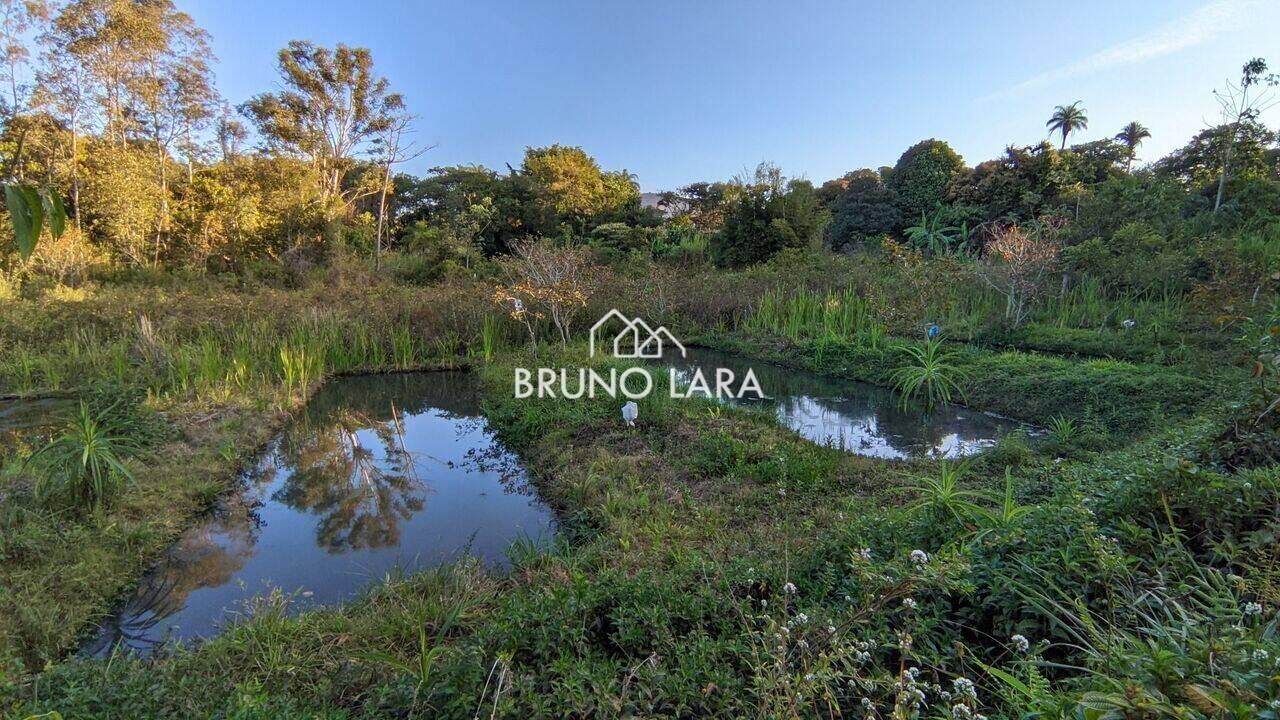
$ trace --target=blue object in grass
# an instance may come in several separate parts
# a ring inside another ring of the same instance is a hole
[[[941,332],[940,326],[936,324],[931,324],[927,329],[927,337],[930,339],[936,338]]]

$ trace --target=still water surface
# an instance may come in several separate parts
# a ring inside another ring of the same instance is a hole
[[[926,457],[961,457],[994,445],[1000,436],[1020,427],[1015,421],[954,405],[944,405],[926,413],[919,404],[901,405],[899,395],[883,387],[835,378],[779,366],[709,349],[689,347],[683,360],[676,352],[667,352],[663,361],[679,371],[677,377],[687,377],[698,367],[707,379],[714,378],[716,368],[731,369],[740,382],[749,368],[753,370],[766,397],[763,401],[743,402],[772,409],[781,423],[813,442],[836,445],[851,453],[891,459]]]
[[[432,372],[339,378],[326,383],[304,410],[273,442],[256,466],[244,476],[244,489],[218,504],[208,518],[185,533],[121,609],[104,623],[84,652],[101,655],[119,644],[144,654],[169,639],[208,638],[251,607],[253,598],[277,588],[290,596],[293,610],[349,600],[371,581],[392,572],[434,566],[468,552],[496,566],[505,564],[505,550],[519,537],[543,543],[556,531],[553,513],[536,498],[517,459],[495,439],[480,412],[475,378],[463,372]],[[779,422],[814,442],[834,444],[850,452],[884,458],[955,457],[981,450],[1018,426],[1015,422],[956,406],[944,406],[926,414],[919,406],[901,407],[898,395],[881,387],[826,377],[706,349],[689,348],[687,358],[666,359],[685,378],[697,367],[712,378],[717,368],[730,368],[740,378],[753,369],[768,399],[755,403],[774,410]]]
[[[244,490],[219,503],[209,518],[183,535],[160,565],[148,573],[124,607],[104,624],[85,652],[101,655],[118,643],[145,653],[167,639],[199,639],[216,634],[226,622],[245,612],[249,599],[275,588],[292,595],[292,609],[339,603],[354,596],[369,582],[401,569],[408,571],[437,565],[466,551],[497,566],[505,563],[505,550],[516,538],[547,541],[554,531],[554,514],[535,497],[518,462],[493,436],[480,412],[474,377],[462,372],[430,372],[339,378],[326,383],[301,414],[278,436],[244,481]]]

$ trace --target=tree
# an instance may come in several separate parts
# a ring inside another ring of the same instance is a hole
[[[27,35],[34,29],[49,19],[49,8],[46,0],[0,0],[0,81],[8,86],[9,97],[0,102],[0,109],[6,121],[12,120],[27,109],[27,96],[29,88],[21,82],[22,70],[30,56],[26,41]]]
[[[833,217],[828,234],[831,247],[835,249],[857,244],[895,232],[903,226],[903,217],[900,209],[901,201],[895,192],[884,185],[879,172],[869,169],[862,169],[848,173],[841,178],[824,184],[818,193],[829,198],[826,203]]]
[[[70,133],[70,169],[71,201],[78,233],[83,231],[80,210],[80,166],[81,160],[80,139],[90,107],[91,96],[94,89],[94,76],[90,67],[78,60],[70,47],[72,38],[57,31],[57,26],[51,26],[50,31],[41,36],[40,40],[45,49],[42,55],[41,68],[37,75],[36,101],[64,120]]]
[[[629,206],[639,204],[639,188],[633,176],[625,171],[603,172],[595,160],[580,147],[562,146],[557,144],[548,147],[527,148],[520,174],[529,181],[538,210],[538,217],[530,219],[544,232],[553,232],[558,225],[567,224],[575,231],[582,232],[595,224],[616,219],[615,215]]]
[[[130,112],[154,148],[159,178],[159,213],[156,224],[152,263],[156,264],[170,229],[168,166],[170,162],[170,147],[181,138],[187,138],[186,154],[188,183],[192,180],[195,148],[192,133],[212,116],[217,100],[207,59],[210,55],[207,35],[186,13],[178,12],[168,0],[140,4],[136,19],[153,38],[150,42],[138,44],[137,70],[126,78],[124,85],[132,99]]]
[[[1214,94],[1220,105],[1223,122],[1221,126],[1224,137],[1222,145],[1221,165],[1214,208],[1215,214],[1220,209],[1224,198],[1228,176],[1231,171],[1234,153],[1246,125],[1256,124],[1261,113],[1276,102],[1274,89],[1280,82],[1280,77],[1273,73],[1267,74],[1267,64],[1263,58],[1254,58],[1243,65],[1240,79],[1236,85],[1229,84]]]
[[[963,158],[944,142],[933,138],[913,145],[902,154],[886,179],[887,186],[895,192],[901,200],[903,214],[908,217],[918,217],[921,212],[931,212],[946,199],[950,183],[964,168]]]
[[[400,112],[391,122],[377,141],[379,148],[379,164],[383,171],[379,195],[375,244],[375,270],[381,270],[381,252],[386,221],[388,192],[393,188],[392,170],[395,165],[409,161],[427,152],[431,148],[420,148],[411,143],[406,143],[405,136],[413,117]]]
[[[827,218],[812,184],[804,180],[792,180],[788,182],[777,167],[768,163],[760,163],[751,179],[738,179],[740,189],[728,210],[722,228],[712,239],[711,248],[717,263],[727,266],[741,266],[766,261],[782,250],[788,248],[802,247],[819,237]]]
[[[1066,106],[1058,105],[1046,125],[1049,129],[1051,135],[1055,132],[1060,132],[1062,136],[1060,151],[1065,150],[1065,145],[1069,135],[1076,130],[1088,129],[1088,119],[1084,109],[1079,106],[1082,101],[1078,100]]]
[[[1187,144],[1158,161],[1153,168],[1157,174],[1177,179],[1186,189],[1212,196],[1221,182],[1225,157],[1230,159],[1230,180],[1245,180],[1269,176],[1274,170],[1274,161],[1268,159],[1269,147],[1276,141],[1276,134],[1257,121],[1242,121],[1235,127],[1220,125],[1205,129],[1196,134]]]
[[[726,210],[733,193],[731,184],[722,182],[709,183],[705,182],[697,182],[682,187],[676,190],[662,193],[657,205],[672,218],[686,217],[691,224],[701,232],[709,233],[717,231],[723,222]]]
[[[1005,316],[1016,328],[1025,319],[1037,294],[1043,289],[1045,276],[1052,270],[1058,255],[1058,244],[1048,237],[1055,225],[1045,224],[1030,231],[1017,224],[993,227],[985,247],[987,260],[979,269],[984,280],[1006,298]]]
[[[514,244],[511,257],[502,263],[508,281],[494,290],[494,302],[508,309],[512,317],[525,325],[535,349],[537,340],[537,327],[539,319],[549,316],[563,343],[567,344],[571,334],[572,322],[578,311],[584,307],[598,285],[598,270],[590,261],[589,248],[559,246],[547,239],[527,239]]]
[[[1143,140],[1152,137],[1149,129],[1137,121],[1128,123],[1114,138],[1127,148],[1126,171],[1131,171],[1132,163],[1136,156],[1136,150]]]
[[[388,80],[375,74],[370,50],[340,44],[334,49],[319,47],[309,42],[294,40],[278,53],[278,68],[286,89],[279,92],[258,95],[240,106],[240,110],[253,121],[270,148],[307,158],[318,170],[322,179],[322,197],[326,203],[326,215],[330,211],[329,204],[335,200],[345,212],[353,198],[350,190],[344,195],[344,177],[351,167],[356,154],[366,150],[373,139],[388,131],[405,106],[399,94],[390,92]]]

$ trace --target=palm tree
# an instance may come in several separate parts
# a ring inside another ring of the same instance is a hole
[[[1070,133],[1078,130],[1087,129],[1088,119],[1083,108],[1078,107],[1082,101],[1078,101],[1066,106],[1057,106],[1052,116],[1046,124],[1051,134],[1055,132],[1061,132],[1062,136],[1061,150],[1065,150],[1065,144]]]
[[[1130,171],[1132,163],[1136,155],[1136,150],[1143,140],[1151,137],[1150,131],[1143,124],[1136,122],[1130,122],[1114,138],[1127,147],[1127,156],[1126,171]]]

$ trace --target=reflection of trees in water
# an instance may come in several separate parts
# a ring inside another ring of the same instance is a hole
[[[862,383],[835,380],[762,362],[754,362],[723,353],[701,349],[690,349],[687,359],[671,362],[685,379],[696,368],[701,367],[706,378],[714,378],[714,368],[731,368],[740,381],[749,368],[753,370],[768,400],[743,403],[774,408],[781,417],[799,424],[801,433],[817,442],[834,444],[850,451],[897,457],[972,451],[1014,425],[973,411],[952,406],[941,406],[930,414],[914,404],[903,408],[897,395],[886,389]]]
[[[317,543],[330,552],[393,546],[399,543],[400,523],[424,507],[425,489],[416,476],[413,457],[405,446],[402,423],[398,410],[388,402],[387,419],[381,421],[359,412],[345,410],[334,413],[328,423],[299,422],[286,431],[278,450],[281,462],[293,471],[272,499],[294,508],[318,515]],[[370,434],[382,448],[380,454],[364,440]]]
[[[237,495],[216,506],[209,520],[185,532],[170,550],[163,561],[144,575],[133,595],[121,610],[101,622],[97,636],[83,650],[86,654],[99,655],[108,652],[117,646],[147,652],[161,644],[167,638],[155,628],[183,608],[189,595],[200,588],[221,586],[229,582],[254,554],[254,546],[262,523],[257,511],[261,502]]]
[[[480,415],[476,379],[464,371],[440,371],[420,373],[399,373],[345,377],[326,383],[307,404],[304,419],[324,422],[343,411],[355,412],[383,422],[392,420],[390,409],[394,405],[401,414],[412,416],[434,409],[448,417],[476,417]]]

